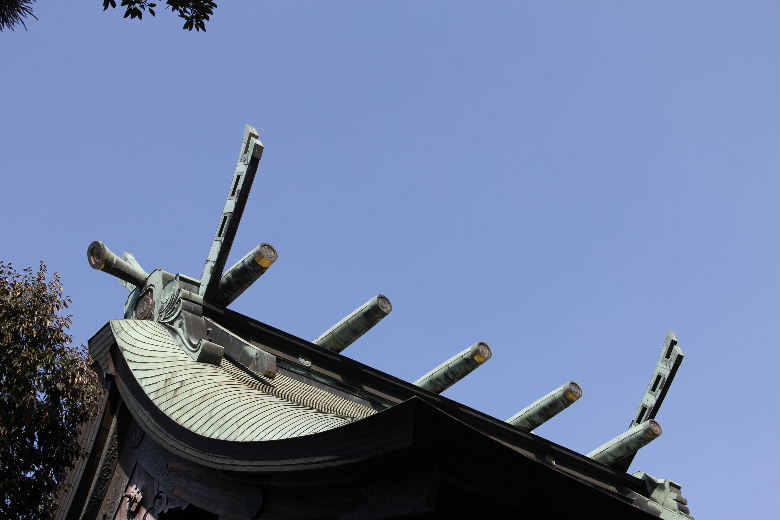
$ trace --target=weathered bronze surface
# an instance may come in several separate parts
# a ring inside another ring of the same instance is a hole
[[[122,319],[110,320],[88,343],[107,391],[102,415],[84,429],[81,441],[89,453],[72,471],[60,500],[59,519],[123,519],[176,520],[180,518],[266,519],[478,518],[520,517],[565,518],[594,514],[609,519],[691,518],[678,484],[644,474],[625,473],[636,451],[661,434],[655,416],[684,357],[672,332],[667,338],[659,362],[629,430],[585,456],[529,433],[579,399],[583,390],[572,380],[536,401],[505,422],[439,395],[493,356],[486,342],[476,342],[410,384],[339,354],[392,311],[389,298],[377,294],[311,343],[226,308],[267,271],[279,256],[272,246],[263,242],[226,271],[225,266],[264,149],[256,129],[247,125],[223,209],[200,280],[159,269],[147,273],[131,253],[118,256],[99,240],[88,245],[88,264],[120,279],[129,292]]]

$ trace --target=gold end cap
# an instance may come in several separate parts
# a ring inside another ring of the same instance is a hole
[[[487,343],[481,342],[477,342],[472,349],[472,357],[477,363],[481,364],[489,360],[492,356],[492,351]]]
[[[647,425],[645,429],[645,432],[648,438],[652,440],[658,437],[662,434],[662,429],[659,423],[652,419],[646,421]]]
[[[95,240],[88,247],[87,254],[88,262],[93,269],[102,270],[104,266],[108,255],[106,246],[100,241]]]
[[[257,264],[264,268],[270,267],[278,258],[278,254],[274,247],[267,243],[263,243],[258,247],[254,257],[254,259]]]
[[[582,390],[580,386],[574,381],[570,381],[567,385],[563,395],[571,402],[576,402],[582,395]]]

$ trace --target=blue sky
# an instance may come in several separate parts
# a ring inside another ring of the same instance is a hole
[[[264,240],[278,248],[280,261],[231,307],[309,340],[377,292],[390,296],[394,313],[344,354],[410,381],[477,339],[490,343],[495,358],[445,394],[502,419],[571,378],[583,386],[584,398],[536,433],[584,454],[626,428],[649,379],[667,328],[675,330],[687,357],[658,417],[665,434],[640,452],[631,468],[680,482],[695,517],[702,519],[777,518],[780,457],[778,398],[778,183],[778,3],[769,1],[609,2],[221,2],[205,34],[182,32],[178,19],[160,9],[157,18],[133,23],[93,2],[40,2],[28,29],[0,34],[3,109],[0,118],[0,210],[5,232],[0,258],[21,267],[44,261],[60,274],[73,303],[75,341],[83,343],[108,320],[120,317],[126,291],[113,279],[87,267],[87,243],[99,238],[116,252],[132,251],[145,268],[200,275],[228,187],[245,122],[257,126],[266,149],[230,262]]]

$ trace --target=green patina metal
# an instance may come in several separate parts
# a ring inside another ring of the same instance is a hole
[[[204,268],[201,278],[200,293],[206,300],[216,301],[220,283],[224,268],[242,216],[263,151],[263,146],[259,139],[259,135],[256,129],[250,125],[246,125],[238,160],[228,194]]]
[[[440,393],[459,381],[487,361],[492,357],[492,352],[489,346],[483,342],[477,342],[444,362],[416,380],[414,384],[429,391],[436,393]]]
[[[276,250],[270,244],[262,243],[246,255],[229,269],[222,277],[215,295],[215,303],[226,306],[230,304],[256,281],[259,277],[263,275],[278,258]]]
[[[635,415],[629,425],[629,429],[587,455],[604,463],[622,470],[627,471],[637,452],[651,441],[661,435],[660,425],[654,420],[677,372],[682,362],[684,355],[673,331],[669,331],[666,336],[661,349],[660,356]]]
[[[281,439],[324,431],[369,416],[377,411],[372,405],[354,396],[348,396],[296,379],[291,371],[281,374],[274,355],[252,344],[203,315],[203,303],[227,306],[264,274],[279,256],[271,244],[262,243],[223,274],[224,265],[237,230],[262,153],[262,147],[256,129],[247,125],[233,179],[201,280],[159,269],[147,274],[132,254],[126,253],[121,258],[100,241],[93,241],[86,250],[90,266],[119,278],[130,291],[125,307],[124,320],[113,320],[111,326],[120,350],[139,385],[156,406],[179,424],[205,437],[236,441]],[[380,294],[355,311],[323,335],[322,348],[339,351],[357,339],[391,311],[391,303]]]
[[[579,399],[582,395],[582,391],[579,385],[573,381],[569,381],[560,387],[547,394],[508,419],[507,422],[517,427],[526,431],[532,431],[564,410]]]
[[[334,428],[375,413],[372,408],[333,394],[281,374],[273,378],[264,377],[241,370],[236,363],[224,357],[219,364],[196,363],[180,349],[177,334],[163,324],[148,320],[111,320],[111,327],[123,356],[141,388],[157,407],[176,422],[196,433],[211,438],[239,441],[272,440],[310,434]]]
[[[648,419],[654,419],[666,395],[684,356],[673,331],[668,331],[662,346],[660,356],[638,408],[629,426],[637,425]]]
[[[159,269],[147,272],[130,252],[118,256],[100,241],[91,242],[86,253],[90,266],[117,277],[130,292],[125,304],[124,319],[110,321],[110,328],[127,369],[145,397],[160,411],[183,428],[209,439],[240,442],[280,440],[325,432],[369,417],[401,401],[370,388],[371,384],[343,380],[339,374],[312,367],[312,362],[303,352],[295,358],[255,341],[248,341],[215,321],[221,312],[269,269],[279,256],[273,246],[263,242],[226,271],[225,267],[263,151],[257,130],[247,124],[228,194],[200,280]],[[660,425],[654,420],[684,357],[674,333],[669,332],[662,347],[661,355],[628,430],[586,455],[601,464],[626,472],[636,452],[661,434]],[[341,359],[338,354],[387,316],[393,307],[385,295],[376,295],[314,340],[309,356],[329,356]],[[491,358],[492,351],[485,342],[476,342],[413,382],[434,398]],[[546,422],[580,398],[583,390],[572,380],[549,393],[506,420],[522,436]],[[685,518],[690,513],[676,483],[640,473],[634,475],[647,485],[646,491],[632,499],[659,518]],[[110,362],[104,351],[98,355],[106,370]]]
[[[653,420],[647,420],[630,428],[630,429],[605,443],[588,454],[593,459],[608,465],[613,465],[636,453],[639,449],[645,446],[661,435],[662,431],[660,424]]]
[[[682,496],[680,484],[668,479],[658,479],[644,472],[638,472],[633,475],[642,479],[647,486],[647,492],[651,500],[660,505],[667,511],[659,510],[660,517],[672,519],[679,518],[679,515],[672,515],[667,512],[669,510],[679,512],[686,516],[690,514],[690,510],[688,506],[688,501]]]
[[[340,352],[362,336],[393,310],[390,300],[384,295],[377,295],[338,322],[312,342],[333,352]]]
[[[233,180],[200,281],[181,274],[174,275],[159,268],[148,275],[131,254],[125,253],[122,259],[101,242],[95,240],[88,248],[88,261],[93,268],[102,270],[120,279],[131,292],[126,304],[124,316],[129,319],[154,320],[167,326],[175,333],[177,342],[184,352],[196,361],[219,365],[226,350],[231,358],[264,376],[273,377],[276,373],[274,357],[256,348],[234,335],[226,334],[202,315],[202,305],[205,300],[221,305],[228,305],[264,273],[277,258],[276,250],[268,244],[263,243],[222,275],[223,269],[238,228],[262,153],[262,147],[256,130],[247,124]],[[212,334],[220,336],[222,341],[216,341]]]

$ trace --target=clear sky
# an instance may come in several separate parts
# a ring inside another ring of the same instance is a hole
[[[95,1],[38,3],[28,30],[1,33],[0,212],[5,227],[0,256],[20,268],[43,261],[60,273],[72,303],[74,340],[82,344],[109,319],[120,318],[126,293],[113,278],[89,269],[84,251],[97,238],[117,252],[132,251],[145,268],[200,275],[230,182],[245,122],[257,126],[266,149],[230,262],[264,240],[276,246],[281,259],[232,308],[309,340],[380,291],[393,300],[394,312],[345,354],[409,381],[478,339],[490,343],[495,357],[445,395],[501,419],[571,378],[583,386],[584,398],[536,433],[584,454],[627,428],[654,366],[667,328],[675,330],[687,357],[658,417],[664,435],[640,452],[631,469],[679,481],[697,519],[779,518],[780,458],[778,384],[779,248],[778,3],[773,1],[595,2],[448,1],[342,2],[220,2],[206,34],[182,31],[178,19],[160,8],[156,19],[130,22]]]

